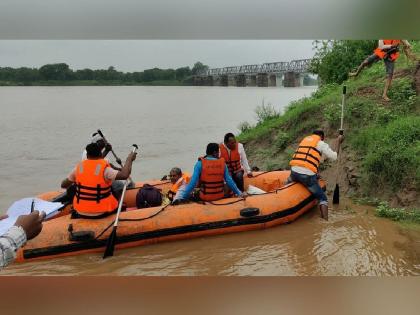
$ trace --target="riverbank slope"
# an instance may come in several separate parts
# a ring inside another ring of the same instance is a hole
[[[397,60],[395,74],[389,94],[390,102],[383,101],[381,97],[385,76],[383,63],[379,62],[363,72],[358,78],[349,80],[344,83],[347,87],[347,96],[344,117],[345,140],[343,144],[338,164],[326,162],[322,164],[321,175],[329,181],[328,192],[334,189],[338,170],[338,181],[342,193],[352,197],[373,199],[387,201],[390,205],[399,207],[420,208],[419,188],[420,182],[420,64],[411,62],[403,56]],[[326,141],[335,148],[335,140],[339,128],[341,108],[341,85],[333,84],[323,86],[310,97],[291,103],[282,115],[269,115],[254,126],[243,128],[239,138],[245,145],[249,159],[252,165],[269,170],[288,167],[288,163],[301,138],[319,128],[326,132]],[[417,44],[413,49],[419,57],[420,48]]]

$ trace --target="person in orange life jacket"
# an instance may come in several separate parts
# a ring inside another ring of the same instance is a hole
[[[243,145],[237,141],[233,133],[227,133],[224,137],[224,142],[219,145],[219,156],[224,159],[228,167],[231,176],[237,186],[239,190],[244,191],[244,181],[243,177],[245,171],[248,177],[253,177],[252,172],[249,166],[245,151]]]
[[[339,135],[337,139],[336,152],[332,151],[328,144],[324,142],[324,132],[321,130],[315,130],[312,135],[306,137],[301,141],[290,162],[291,170],[291,174],[287,183],[294,182],[300,182],[313,194],[315,198],[319,200],[319,206],[322,218],[328,221],[328,199],[318,182],[317,174],[321,159],[321,155],[333,161],[337,159],[339,147],[344,138],[343,135]]]
[[[169,174],[169,178],[172,184],[172,186],[168,193],[168,197],[171,202],[172,202],[181,198],[180,197],[183,191],[185,191],[187,184],[190,182],[191,178],[189,174],[185,172],[184,174],[181,169],[177,167],[173,167],[175,168],[172,168]]]
[[[62,181],[61,187],[66,189],[75,183],[76,185],[76,193],[73,199],[73,207],[80,215],[94,217],[114,212],[118,206],[118,201],[112,193],[112,182],[116,180],[125,180],[131,175],[132,163],[136,157],[136,153],[130,153],[127,158],[123,168],[119,171],[113,169],[107,160],[103,159],[100,148],[96,143],[91,143],[86,146],[87,159],[79,162],[67,178]]]
[[[97,133],[96,133],[92,136],[91,141],[91,143],[96,143],[98,146],[101,152],[101,156],[105,159],[108,154],[108,153],[112,151],[112,146],[110,143],[106,143],[102,137]],[[86,149],[85,149],[82,154],[82,160],[88,159],[87,158],[87,154]],[[121,169],[115,166],[110,163],[111,167],[112,167],[117,170],[119,170]],[[118,160],[117,163],[122,161]]]
[[[96,143],[99,147],[101,151],[101,154],[103,158],[109,161],[106,157],[108,153],[112,151],[112,145],[104,140],[98,133],[94,133],[91,139],[91,143]],[[125,181],[119,180],[113,182],[112,186],[114,195],[118,198],[121,195]],[[127,188],[132,188],[136,185],[130,177],[128,183]],[[109,162],[111,168],[120,172],[121,168],[116,166]],[[88,156],[85,149],[82,155],[82,160],[86,160]],[[69,196],[74,196],[74,188],[71,188],[68,192]],[[122,163],[120,159],[116,159],[117,163]]]
[[[409,59],[414,60],[417,58],[411,53],[411,45],[405,40],[382,40],[382,39],[378,41],[378,46],[375,50],[373,54],[368,57],[361,63],[356,71],[348,74],[350,77],[354,77],[358,76],[361,71],[366,67],[382,59],[384,61],[387,77],[382,97],[386,101],[390,100],[387,94],[392,81],[394,70],[394,65],[399,56],[398,50],[401,43],[403,47],[404,52]]]
[[[224,182],[226,182],[229,188],[233,191],[236,196],[245,197],[248,195],[240,191],[231,177],[228,169],[223,158],[219,158],[219,145],[216,143],[208,143],[206,150],[206,156],[202,157],[196,162],[191,180],[184,191],[180,195],[180,200],[186,200],[190,198],[191,193],[195,187],[199,184],[199,196],[202,201],[215,201],[224,198]]]

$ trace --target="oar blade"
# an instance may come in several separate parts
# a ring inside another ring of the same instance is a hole
[[[114,249],[115,245],[116,239],[117,226],[114,226],[112,231],[107,241],[107,243],[106,248],[104,253],[103,258],[104,259],[110,256],[113,256]]]
[[[334,190],[333,195],[333,204],[339,204],[339,197],[340,199],[339,192],[339,187],[338,183],[337,183]]]

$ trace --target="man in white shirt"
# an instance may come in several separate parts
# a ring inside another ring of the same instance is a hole
[[[328,200],[326,195],[319,184],[317,176],[318,170],[321,160],[321,156],[334,161],[336,160],[340,145],[344,138],[343,135],[339,135],[337,139],[336,152],[331,149],[328,144],[324,142],[324,132],[321,130],[315,130],[312,135],[306,137],[301,141],[290,162],[291,170],[291,174],[287,182],[300,182],[313,194],[315,198],[319,200],[319,205],[322,219],[328,220]]]
[[[243,177],[245,171],[248,177],[253,177],[252,172],[248,162],[246,154],[242,143],[237,142],[235,136],[231,133],[227,133],[224,137],[224,142],[219,145],[219,157],[224,158],[229,170],[231,176],[240,191],[244,191],[244,181]]]
[[[354,77],[358,76],[361,71],[366,67],[382,59],[384,60],[387,77],[382,97],[386,101],[391,101],[387,95],[390,86],[392,81],[394,70],[394,66],[395,62],[399,56],[398,50],[401,43],[404,52],[407,57],[413,61],[417,60],[415,56],[411,51],[411,46],[407,40],[388,40],[380,39],[378,42],[378,46],[375,50],[373,54],[368,57],[363,61],[355,72],[349,73],[349,77]]]

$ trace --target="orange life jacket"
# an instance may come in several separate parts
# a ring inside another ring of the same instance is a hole
[[[87,159],[79,163],[76,167],[75,181],[76,185],[76,193],[73,202],[73,208],[77,211],[85,213],[96,213],[111,212],[118,208],[118,200],[112,195],[111,188],[112,181],[106,180],[104,177],[105,168],[110,166],[109,162],[103,159],[91,160]]]
[[[179,189],[184,183],[187,184],[190,182],[191,178],[190,174],[184,172],[181,177],[177,180],[177,182],[173,184],[167,195],[170,201],[172,201],[176,194]]]
[[[222,158],[215,160],[208,160],[204,158],[200,158],[202,165],[202,169],[200,177],[200,191],[199,196],[201,200],[206,201],[212,201],[224,198],[224,173],[226,165],[225,164],[225,160]]]
[[[386,50],[383,50],[378,47],[379,48],[376,48],[374,52],[379,58],[384,59],[385,55],[386,57],[388,53]],[[385,46],[386,45],[391,45],[400,44],[401,42],[401,40],[383,40]],[[388,55],[388,57],[393,61],[394,61],[399,57],[399,53],[400,52],[396,51]]]
[[[230,150],[230,154],[226,146],[222,143],[220,144],[219,145],[220,153],[220,157],[225,159],[223,160],[225,160],[228,167],[230,173],[233,174],[237,172],[242,170],[242,167],[240,161],[240,157],[238,149],[238,143],[236,143],[235,148],[234,150]]]
[[[321,157],[321,153],[316,148],[317,144],[321,139],[321,137],[317,135],[311,135],[306,137],[301,141],[290,162],[290,166],[296,166],[305,167],[317,174],[320,163]]]

